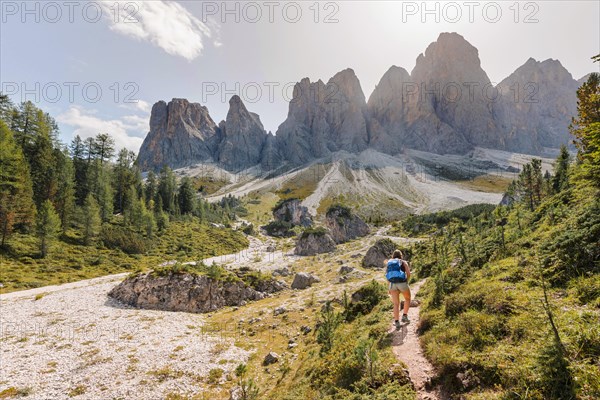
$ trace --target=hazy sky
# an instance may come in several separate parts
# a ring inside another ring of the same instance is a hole
[[[285,118],[294,82],[304,77],[326,81],[338,71],[350,67],[356,72],[367,98],[386,70],[393,64],[411,71],[419,54],[443,32],[457,32],[478,49],[483,68],[493,82],[500,82],[530,57],[540,61],[550,58],[557,59],[578,79],[587,73],[599,70],[600,65],[591,63],[590,57],[600,52],[600,1],[469,1],[443,2],[377,1],[288,2],[266,1],[246,2],[154,1],[138,2],[109,0],[83,3],[1,1],[0,54],[0,88],[16,103],[26,99],[34,101],[58,120],[65,143],[77,133],[85,137],[106,131],[116,137],[118,145],[137,151],[147,131],[150,108],[155,101],[181,97],[206,105],[217,123],[226,116],[230,96],[239,93],[249,110],[259,114],[267,130],[275,131]]]

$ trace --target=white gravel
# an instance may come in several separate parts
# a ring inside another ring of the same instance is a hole
[[[29,399],[69,399],[73,389],[79,387],[83,393],[74,397],[78,399],[162,399],[169,393],[192,394],[199,393],[211,368],[221,368],[230,373],[240,362],[246,362],[250,353],[233,345],[237,332],[235,327],[219,327],[220,333],[205,324],[204,316],[196,314],[132,309],[121,305],[108,298],[107,294],[125,275],[121,274],[79,282],[0,295],[0,392],[11,387],[30,390]],[[158,376],[152,373],[166,368],[166,376]],[[35,301],[36,295],[44,296]]]

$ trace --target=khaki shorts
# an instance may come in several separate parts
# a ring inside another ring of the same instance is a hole
[[[389,286],[389,290],[392,291],[392,290],[396,291],[404,292],[410,289],[408,283],[408,282],[391,283],[390,281]]]

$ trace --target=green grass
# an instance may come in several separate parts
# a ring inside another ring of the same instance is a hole
[[[211,195],[230,183],[229,181],[212,177],[200,176],[195,177],[191,178],[193,187],[204,195]]]
[[[275,193],[282,199],[298,198],[298,199],[303,200],[315,191],[320,181],[325,175],[330,166],[329,164],[315,164],[298,173],[291,178],[285,181],[280,188]]]
[[[459,185],[465,188],[476,191],[490,193],[504,193],[512,181],[512,178],[498,176],[492,175],[480,175],[468,180],[462,180],[456,181]]]
[[[246,218],[249,222],[253,223],[255,227],[261,226],[266,224],[273,218],[272,213],[273,208],[281,198],[273,193],[267,193],[263,194],[254,192],[244,198],[244,206],[247,210],[248,214]]]
[[[414,245],[412,266],[417,274],[430,277],[422,289],[423,301],[419,330],[426,355],[439,372],[438,380],[455,398],[474,399],[600,399],[600,275],[597,268],[599,255],[600,217],[597,191],[585,185],[546,198],[533,213],[520,205],[491,210],[479,206],[413,218],[398,227],[411,232],[434,232],[427,241]],[[554,332],[550,315],[558,333],[558,340]],[[544,286],[547,290],[547,303],[544,294]]]
[[[0,291],[1,293],[70,282],[123,272],[140,271],[155,267],[167,260],[192,261],[214,256],[236,252],[248,246],[248,240],[239,232],[197,223],[193,219],[185,221],[172,221],[165,232],[152,240],[152,244],[145,254],[128,254],[118,249],[109,249],[102,246],[83,246],[77,232],[71,230],[60,240],[53,241],[47,258],[38,258],[38,240],[32,235],[15,234],[11,237],[8,249],[0,250],[2,268],[0,279],[4,286]]]

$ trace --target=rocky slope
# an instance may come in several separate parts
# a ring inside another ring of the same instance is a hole
[[[295,85],[286,120],[279,127],[275,135],[266,132],[258,116],[248,111],[238,96],[232,97],[226,120],[216,126],[205,107],[176,98],[167,105],[163,100],[154,105],[150,122],[150,131],[140,150],[139,161],[142,170],[159,169],[165,164],[174,167],[214,161],[229,171],[237,171],[259,164],[265,172],[284,166],[291,167],[302,165],[340,151],[359,153],[368,147],[394,156],[408,148],[442,154],[465,154],[477,147],[541,154],[547,148],[556,148],[569,142],[567,128],[576,106],[575,91],[579,84],[557,60],[539,62],[531,59],[495,87],[482,68],[477,49],[457,33],[443,33],[417,59],[415,67],[410,74],[404,68],[392,66],[384,75],[367,102],[358,79],[353,69],[346,69],[336,74],[326,83],[305,78]]]

